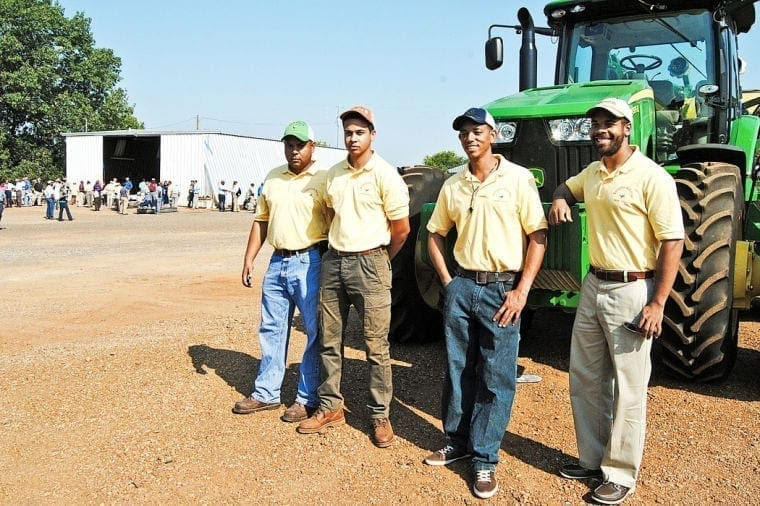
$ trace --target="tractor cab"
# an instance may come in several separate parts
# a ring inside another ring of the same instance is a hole
[[[712,14],[704,9],[680,12],[666,13],[656,17],[646,16],[579,21],[568,26],[563,46],[567,56],[560,58],[559,78],[561,85],[603,80],[642,80],[652,90],[654,101],[656,134],[655,159],[661,162],[674,158],[676,149],[684,145],[717,142],[721,132],[715,120],[721,80],[720,63],[721,50],[715,42],[720,35],[715,28]],[[730,87],[736,88],[736,83],[728,83]]]
[[[656,160],[662,163],[676,158],[677,149],[686,145],[728,142],[730,122],[742,114],[739,78],[741,62],[737,54],[736,34],[748,31],[755,20],[753,1],[673,1],[663,2],[635,1],[613,2],[602,0],[583,2],[562,0],[549,3],[545,9],[550,26],[561,38],[557,59],[557,85],[606,80],[641,80],[652,90],[654,101],[654,141],[648,152]]]

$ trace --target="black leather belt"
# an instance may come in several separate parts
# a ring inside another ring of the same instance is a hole
[[[593,266],[589,266],[589,272],[595,275],[598,279],[606,281],[623,282],[631,282],[643,279],[653,278],[655,275],[655,271],[651,270],[647,271],[635,271],[613,270],[604,270],[598,269]]]
[[[457,276],[463,277],[474,280],[478,284],[486,284],[496,282],[507,282],[512,281],[516,278],[517,273],[512,271],[494,272],[472,271],[459,268],[456,272]]]
[[[386,246],[379,246],[377,247],[361,251],[354,252],[350,252],[337,250],[332,247],[328,248],[339,256],[343,257],[348,256],[353,256],[368,255],[375,252],[386,250]]]

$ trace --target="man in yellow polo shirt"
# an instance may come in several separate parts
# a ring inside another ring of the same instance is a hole
[[[534,178],[528,170],[492,153],[492,144],[496,137],[494,118],[483,108],[471,108],[454,120],[453,127],[469,160],[467,168],[444,183],[427,227],[430,233],[428,244],[431,259],[444,287],[444,329],[448,365],[444,392],[442,420],[446,439],[445,446],[424,459],[427,465],[442,465],[472,456],[474,474],[473,493],[480,498],[490,498],[498,489],[495,472],[499,459],[498,452],[509,420],[515,392],[519,338],[519,318],[545,253],[547,224]],[[453,226],[459,234],[453,250],[458,270],[450,274],[444,259],[444,239]]]
[[[604,482],[594,490],[592,499],[603,504],[618,504],[634,491],[642,457],[645,433],[647,386],[651,370],[650,351],[652,342],[661,332],[664,306],[675,278],[683,246],[684,230],[675,181],[665,170],[628,143],[634,113],[624,100],[610,98],[602,101],[587,112],[591,122],[590,138],[602,158],[556,188],[548,221],[553,225],[570,220],[570,206],[576,202],[585,202],[588,220],[590,273],[584,278],[572,333],[570,364],[570,393],[580,462],[563,466],[559,474],[570,479],[603,478]]]
[[[347,159],[329,169],[326,184],[326,202],[334,214],[329,233],[329,250],[324,254],[320,294],[323,338],[320,356],[322,364],[322,383],[319,389],[320,409],[310,418],[299,425],[298,432],[313,433],[344,423],[343,398],[340,392],[342,369],[342,339],[350,306],[353,304],[362,322],[369,366],[369,409],[373,427],[373,443],[382,448],[389,446],[395,437],[389,419],[389,406],[392,399],[392,383],[388,336],[391,306],[391,260],[401,248],[409,232],[409,199],[407,187],[395,168],[382,159],[371,147],[376,134],[373,114],[368,108],[357,106],[342,113],[340,117],[343,123],[345,144],[348,151]]]
[[[273,169],[266,177],[247,245],[242,273],[243,285],[250,288],[254,261],[265,239],[275,248],[262,284],[261,322],[259,335],[262,357],[251,395],[235,404],[233,412],[243,414],[278,408],[281,402],[280,391],[284,375],[293,313],[297,306],[303,318],[307,340],[301,363],[295,402],[283,412],[282,419],[287,422],[298,422],[310,416],[318,405],[317,390],[320,382],[318,304],[321,263],[329,222],[324,196],[326,171],[312,158],[314,147],[314,133],[305,121],[295,121],[287,126],[282,137],[287,164]]]

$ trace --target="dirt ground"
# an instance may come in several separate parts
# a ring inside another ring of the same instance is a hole
[[[73,207],[75,222],[44,221],[42,208],[5,209],[0,229],[0,378],[0,504],[197,503],[348,503],[475,504],[466,462],[443,468],[426,467],[421,460],[442,443],[439,409],[444,359],[442,343],[392,346],[395,399],[390,416],[398,438],[390,449],[376,449],[368,438],[364,352],[355,320],[347,340],[343,388],[348,406],[347,424],[322,435],[301,436],[274,411],[245,416],[231,414],[232,404],[249,393],[260,355],[256,334],[261,278],[270,253],[267,248],[256,261],[255,289],[244,289],[238,279],[252,214],[186,210],[154,216],[91,211]],[[716,385],[690,385],[656,374],[650,387],[647,442],[638,489],[628,504],[757,504],[760,484],[760,325],[752,320],[741,323],[738,362],[729,381]],[[502,445],[497,504],[583,504],[593,483],[562,480],[556,473],[560,465],[575,458],[576,448],[568,394],[569,316],[539,311],[531,331],[522,342],[519,364],[544,379],[539,384],[519,385],[513,415]],[[305,340],[297,317],[283,392],[286,404],[293,401],[299,357]]]

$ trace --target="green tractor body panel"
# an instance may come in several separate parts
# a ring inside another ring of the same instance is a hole
[[[744,168],[745,176],[745,192],[744,197],[746,201],[754,200],[758,200],[758,191],[754,182],[752,173],[754,166],[754,161],[757,155],[756,151],[758,136],[760,133],[760,117],[747,115],[743,115],[733,121],[731,127],[729,144],[741,148],[745,153],[745,164]]]
[[[584,117],[588,109],[607,97],[616,97],[627,101],[631,106],[634,116],[630,141],[648,153],[654,142],[654,102],[652,90],[647,85],[645,81],[639,80],[616,81],[598,81],[529,89],[517,94],[499,99],[483,106],[498,120],[543,119],[579,118]],[[516,142],[520,142],[518,130]],[[533,165],[525,165],[531,169]],[[584,143],[590,145],[589,140]]]

